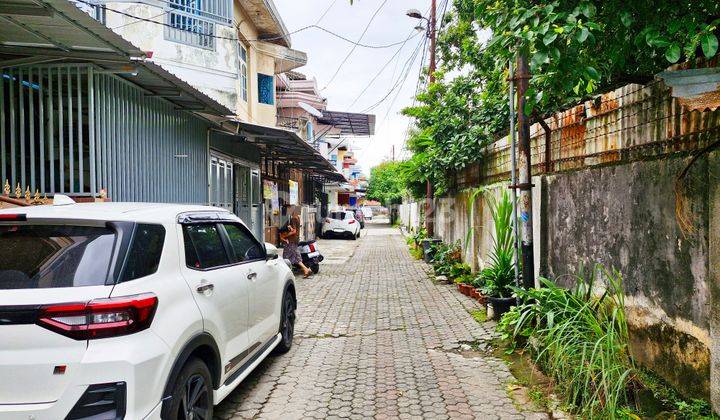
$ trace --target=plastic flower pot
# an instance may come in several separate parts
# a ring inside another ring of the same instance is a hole
[[[492,297],[488,297],[489,304],[492,306],[493,319],[499,320],[503,314],[509,311],[511,307],[516,305],[516,299],[513,297],[508,298],[494,297],[490,296]]]

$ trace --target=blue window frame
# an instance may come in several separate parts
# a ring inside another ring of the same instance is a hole
[[[274,96],[275,92],[274,87],[274,77],[272,76],[258,73],[258,102],[263,104],[274,105]]]

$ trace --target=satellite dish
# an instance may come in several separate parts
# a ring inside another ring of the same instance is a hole
[[[318,110],[310,105],[304,102],[298,102],[298,106],[309,113],[310,114],[318,118],[322,118],[323,114]]]

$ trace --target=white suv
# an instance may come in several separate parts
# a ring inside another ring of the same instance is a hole
[[[225,210],[211,207],[128,203],[93,203],[20,208],[0,211],[0,419],[195,419],[212,419],[213,407],[229,394],[270,352],[287,352],[292,345],[296,305],[293,275],[272,245],[258,242],[239,218]]]

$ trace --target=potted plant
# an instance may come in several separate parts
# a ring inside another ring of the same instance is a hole
[[[512,203],[507,191],[504,191],[498,201],[489,196],[488,201],[492,218],[494,223],[495,234],[493,246],[490,257],[490,264],[480,272],[481,288],[482,293],[487,296],[493,310],[494,318],[498,319],[515,304],[512,287],[515,286],[514,260],[515,254],[513,243],[512,226]]]

